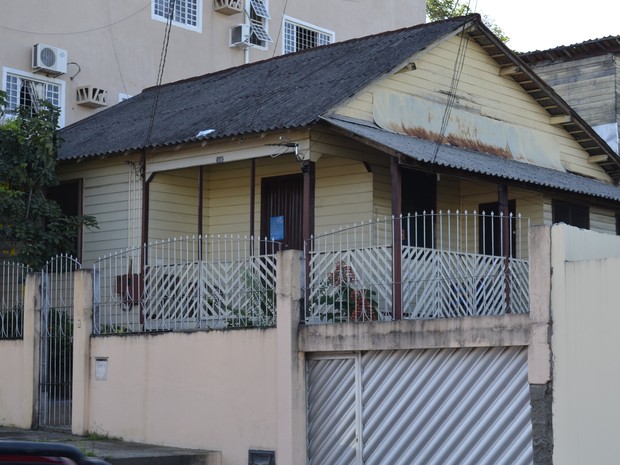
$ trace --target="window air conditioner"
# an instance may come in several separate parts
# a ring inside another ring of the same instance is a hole
[[[67,59],[68,55],[66,50],[38,43],[34,45],[32,51],[32,66],[33,72],[41,72],[58,76],[67,72]]]
[[[247,24],[239,24],[231,29],[231,47],[248,47],[250,44],[250,26]]]

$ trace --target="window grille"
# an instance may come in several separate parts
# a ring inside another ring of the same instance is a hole
[[[192,29],[200,29],[200,4],[201,0],[174,0],[174,9],[172,17],[173,24],[185,26]],[[160,20],[167,21],[170,14],[170,10],[171,0],[153,0],[153,17]]]
[[[250,32],[250,43],[263,47],[267,47],[267,42],[273,42],[267,31],[267,24],[270,17],[267,5],[263,0],[250,0],[249,5]]]
[[[21,106],[30,109],[30,114],[33,115],[37,113],[40,107],[40,101],[46,100],[55,106],[61,108],[61,85],[41,80],[31,79],[13,74],[6,73],[6,89],[7,109],[9,112],[17,110]]]
[[[291,53],[318,46],[332,43],[334,35],[330,32],[311,26],[307,26],[285,19],[284,24],[283,53]]]

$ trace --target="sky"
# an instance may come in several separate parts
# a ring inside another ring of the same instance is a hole
[[[515,51],[522,52],[548,49],[563,45],[569,45],[592,39],[620,35],[620,0],[521,0],[517,1],[503,0],[470,0],[470,6],[482,15],[490,16],[510,39],[508,46]]]

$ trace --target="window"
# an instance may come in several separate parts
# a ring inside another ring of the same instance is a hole
[[[554,200],[552,203],[552,219],[553,223],[563,223],[583,229],[590,229],[589,218],[589,210],[587,206],[575,204],[567,202]]]
[[[56,201],[60,207],[63,214],[71,216],[77,216],[82,215],[82,181],[80,180],[62,182],[58,185],[48,189],[47,198]],[[82,233],[78,232],[72,243],[70,250],[65,250],[64,252],[78,258],[81,258]]]
[[[250,43],[262,47],[267,47],[267,42],[273,42],[267,31],[267,25],[270,18],[267,5],[266,0],[251,0],[246,3],[248,10],[247,12],[250,20]]]
[[[283,28],[283,54],[291,53],[318,46],[330,44],[334,41],[334,33],[318,27],[288,17],[284,17]]]
[[[516,208],[516,200],[512,199],[508,201],[508,217],[501,215],[499,204],[498,202],[487,203],[479,205],[478,234],[479,250],[481,254],[496,256],[507,256],[514,257],[516,252],[516,230],[515,226]]]
[[[275,451],[267,451],[249,450],[249,459],[248,461],[249,465],[275,465]]]
[[[174,0],[174,10],[172,20],[172,24],[192,30],[197,32],[201,32],[202,7],[202,0]],[[171,0],[153,0],[152,5],[152,18],[158,20],[167,22],[170,12],[170,6]]]
[[[17,110],[21,105],[29,109],[31,115],[35,115],[40,108],[40,100],[46,100],[60,109],[59,126],[64,126],[64,81],[56,79],[46,79],[27,72],[4,68],[3,71],[3,88],[6,93],[7,105],[6,109],[8,113]]]

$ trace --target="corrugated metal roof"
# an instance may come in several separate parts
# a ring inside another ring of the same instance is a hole
[[[61,134],[64,141],[58,158],[64,160],[136,150],[146,147],[157,147],[198,140],[197,133],[213,128],[209,138],[216,138],[305,126],[376,79],[391,71],[402,61],[478,17],[471,15],[314,48],[271,59],[149,89],[130,99],[65,128]],[[157,98],[157,108],[150,139],[147,141],[153,105]]]
[[[388,131],[364,121],[338,117],[324,117],[323,120],[344,133],[362,142],[380,149],[401,154],[421,163],[490,176],[521,183],[526,183],[548,188],[588,195],[614,201],[620,201],[620,188],[608,183],[566,172],[559,171],[497,156],[469,150],[448,145],[440,145],[438,151],[436,142],[413,137]]]
[[[519,57],[530,65],[535,65],[540,63],[562,61],[568,61],[607,54],[620,54],[620,36],[608,36],[606,37],[589,40],[574,44],[556,47],[544,50],[537,50],[519,54]]]

